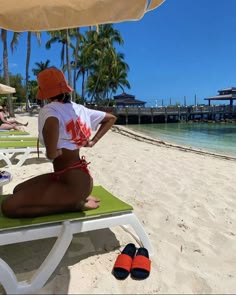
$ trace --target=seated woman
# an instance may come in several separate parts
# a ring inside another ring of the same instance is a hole
[[[47,158],[52,161],[54,172],[37,176],[22,183],[16,186],[12,195],[9,195],[2,203],[2,212],[9,217],[33,217],[65,212],[79,211],[97,208],[100,200],[90,196],[93,186],[93,180],[88,169],[86,160],[80,156],[80,147],[93,147],[110,128],[117,119],[114,115],[100,111],[89,109],[81,105],[71,102],[69,93],[73,90],[67,83],[62,72],[55,68],[49,68],[39,73],[38,78],[39,90],[37,94],[37,98],[42,99],[48,99],[49,103],[42,108],[39,113],[39,138],[41,143],[45,145]],[[96,131],[93,137],[90,139],[92,131]]]
[[[8,121],[4,112],[3,113],[3,109],[0,105],[0,130],[21,130],[16,126],[17,125]]]
[[[7,109],[7,105],[3,104],[5,105],[2,105],[2,109],[4,114],[5,120],[9,123],[18,125],[22,126],[26,126],[24,127],[28,126],[28,122],[24,124],[18,121],[14,118],[11,118]]]

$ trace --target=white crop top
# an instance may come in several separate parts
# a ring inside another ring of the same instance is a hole
[[[96,131],[98,126],[105,116],[105,112],[89,109],[81,105],[74,103],[75,102],[67,103],[51,102],[42,108],[39,113],[38,123],[39,139],[40,143],[44,145],[43,135],[42,132],[46,119],[50,117],[56,117],[59,121],[59,137],[57,145],[57,149],[65,148],[70,150],[74,150],[79,148],[85,145],[91,135],[92,131]]]

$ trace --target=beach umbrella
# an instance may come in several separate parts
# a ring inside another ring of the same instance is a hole
[[[17,32],[30,31],[45,31],[56,30],[110,23],[115,23],[132,20],[138,20],[142,18],[145,13],[156,8],[166,0],[20,0],[0,0],[1,7],[0,12],[0,28]]]
[[[2,84],[0,84],[0,94],[9,94],[14,93],[16,92],[15,88]]]

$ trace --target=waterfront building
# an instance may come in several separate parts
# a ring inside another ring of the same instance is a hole
[[[220,90],[218,90],[218,95],[205,98],[204,100],[208,100],[208,104],[209,106],[211,105],[211,101],[229,101],[231,106],[233,105],[233,101],[236,100],[236,87],[230,87],[232,88],[227,88]]]
[[[123,93],[115,96],[114,97],[115,106],[119,108],[130,107],[145,107],[146,102],[145,101],[137,100],[134,95],[128,94],[124,92]]]

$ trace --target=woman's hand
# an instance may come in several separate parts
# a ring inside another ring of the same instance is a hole
[[[97,141],[95,140],[88,140],[86,144],[85,143],[84,147],[90,147],[90,148],[94,146],[95,145]]]
[[[56,159],[58,157],[62,155],[62,149],[57,149],[55,153],[52,155],[53,154],[48,155],[47,153],[47,158],[52,161]]]
[[[56,157],[54,158],[56,158],[62,155],[62,149],[57,149],[56,152]]]

